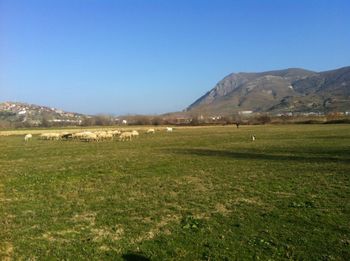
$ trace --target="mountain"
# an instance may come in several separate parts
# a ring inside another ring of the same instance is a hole
[[[232,73],[217,83],[215,87],[197,100],[185,110],[190,113],[213,114],[220,114],[225,115],[245,111],[277,113],[290,112],[326,112],[350,111],[350,67],[345,67],[339,69],[322,72],[316,72],[298,68],[294,68],[256,73]]]

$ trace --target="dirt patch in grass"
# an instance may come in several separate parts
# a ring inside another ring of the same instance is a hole
[[[94,212],[87,212],[85,213],[77,214],[73,216],[72,221],[76,223],[87,223],[88,225],[88,227],[94,226],[95,225],[96,213]]]
[[[103,251],[107,251],[105,252],[112,250],[107,246],[103,245],[99,247],[99,250]]]
[[[236,205],[243,204],[241,203],[246,204],[259,206],[263,206],[264,205],[264,201],[263,203],[259,198],[254,197],[252,198],[238,198],[234,199],[232,203]]]
[[[74,215],[71,219],[75,224],[72,229],[68,229],[59,231],[55,231],[44,233],[42,237],[43,238],[49,241],[55,241],[68,242],[70,237],[75,234],[82,234],[88,232],[91,236],[93,242],[102,242],[103,240],[116,241],[121,240],[124,234],[124,229],[119,225],[115,225],[117,226],[111,228],[106,226],[102,227],[96,227],[96,212],[85,212],[78,214]]]
[[[166,215],[168,216],[164,217],[157,223],[155,225],[152,229],[140,236],[134,240],[133,239],[133,243],[139,243],[145,240],[150,240],[157,236],[163,228],[172,222],[177,222],[180,220],[180,216],[176,215]],[[166,234],[170,234],[169,230],[166,230]]]
[[[1,197],[1,194],[0,197],[0,202],[16,202],[22,200],[18,198],[17,197],[11,198],[7,198]]]
[[[284,192],[282,191],[278,191],[273,193],[280,197],[286,198],[290,197],[295,196],[295,193]]]
[[[215,209],[216,211],[224,216],[227,216],[231,211],[227,209],[225,205],[221,203],[217,203],[215,206]]]
[[[124,234],[124,229],[119,225],[118,225],[111,229],[107,227],[97,228],[91,229],[91,232],[93,236],[93,241],[96,242],[100,242],[106,239],[113,241],[117,241],[122,239]]]
[[[5,243],[0,243],[0,256],[1,260],[5,261],[9,261],[13,260],[14,247],[12,243],[8,242],[3,242]]]
[[[42,235],[42,238],[48,241],[53,242],[69,242],[69,240],[64,237],[68,237],[66,236],[73,234],[78,234],[80,233],[74,230],[61,230],[63,231],[47,232]]]
[[[202,179],[198,177],[194,176],[186,176],[181,183],[189,184],[189,185],[193,186],[193,189],[198,192],[206,192],[208,189],[206,185]]]

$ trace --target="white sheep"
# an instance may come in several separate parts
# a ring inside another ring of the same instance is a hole
[[[155,133],[155,129],[151,128],[153,129],[148,129],[146,133],[149,134],[154,134]]]
[[[114,136],[119,136],[121,133],[122,132],[118,130],[115,130],[111,131],[111,134]]]
[[[112,130],[106,130],[107,135],[108,134],[112,134]]]
[[[138,136],[139,138],[139,132],[135,130],[134,130],[130,133],[132,133],[132,136],[137,138]]]
[[[51,133],[50,137],[51,137],[52,140],[60,140],[61,139],[61,135],[58,133]]]
[[[49,133],[42,133],[39,137],[39,139],[48,140],[50,135]]]
[[[32,140],[32,134],[26,134],[24,138],[25,143],[26,142],[30,140],[31,138]]]
[[[106,140],[110,139],[111,140],[113,139],[113,135],[110,133],[104,132],[106,133],[101,133],[97,134],[98,140]]]
[[[94,133],[85,132],[80,138],[81,141],[88,141],[88,142],[92,141],[96,141],[98,140],[98,136]]]
[[[98,142],[100,140],[104,140],[107,133],[106,131],[94,131],[96,132],[93,132],[97,137]]]
[[[73,133],[72,136],[73,139],[80,139],[85,135],[92,134],[92,132],[88,131],[85,131],[81,132]]]
[[[82,133],[80,132],[76,133],[73,133],[72,135],[72,139],[79,139],[82,135]]]
[[[133,136],[132,133],[133,132],[124,132],[119,136],[119,140],[122,141],[131,140]]]
[[[256,136],[254,135],[252,135],[251,138],[252,141],[255,141],[256,140]]]
[[[45,140],[59,140],[61,137],[62,136],[58,133],[45,133],[41,134],[39,138]]]
[[[166,127],[166,131],[168,132],[172,132],[173,130],[173,128],[171,127]]]

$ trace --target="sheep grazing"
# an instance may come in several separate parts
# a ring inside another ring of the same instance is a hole
[[[109,132],[114,136],[119,136],[121,133],[121,131],[117,130],[113,130]]]
[[[50,134],[51,133],[42,133],[39,137],[39,139],[45,140],[49,140]]]
[[[60,138],[65,140],[72,139],[73,139],[73,134],[71,133],[62,133]]]
[[[254,135],[252,135],[251,138],[252,141],[255,141],[256,140],[256,136]]]
[[[81,141],[85,141],[88,142],[92,141],[96,141],[98,140],[98,136],[94,133],[88,132],[84,133],[83,134],[80,138]]]
[[[59,140],[61,137],[62,136],[58,133],[44,133],[40,135],[39,138],[43,140]]]
[[[32,134],[26,134],[24,138],[25,143],[26,142],[30,140],[31,138],[32,140]]]
[[[137,138],[138,136],[139,138],[139,132],[135,130],[134,130],[130,133],[132,133],[132,136]]]
[[[108,134],[112,134],[112,132],[113,131],[109,130],[104,131]]]
[[[166,131],[168,132],[172,132],[173,130],[174,129],[170,127],[166,127]]]
[[[83,134],[80,132],[76,133],[73,133],[72,135],[72,139],[76,139],[74,140],[80,139],[80,138]]]
[[[149,134],[154,134],[155,133],[155,129],[148,129],[146,133]]]
[[[83,131],[85,132],[80,132],[74,133],[72,134],[72,138],[78,140],[82,139],[85,135],[88,135],[93,133],[89,131]]]
[[[60,140],[61,136],[59,133],[51,133],[50,137],[52,141],[53,140]]]
[[[97,140],[99,141],[102,141],[107,139],[107,136],[109,136],[107,132],[105,131],[97,131],[93,133],[97,136]]]
[[[106,140],[110,139],[111,140],[113,139],[113,135],[109,133],[105,132],[103,133],[101,133],[97,134],[98,140]]]
[[[132,136],[133,138],[132,132],[124,132],[119,136],[119,140],[121,141],[125,141],[130,140],[131,142]]]
[[[96,131],[92,133],[94,133],[94,134],[98,135],[102,135],[108,133],[105,131]]]

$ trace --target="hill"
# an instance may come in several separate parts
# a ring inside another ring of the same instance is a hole
[[[16,123],[24,125],[33,126],[45,125],[45,122],[51,123],[72,124],[70,125],[80,124],[84,115],[82,114],[70,112],[66,112],[62,110],[45,106],[38,105],[19,102],[9,102],[0,103],[0,121],[5,122],[12,123]]]
[[[319,112],[324,113],[350,110],[350,67],[346,67],[338,69],[322,72],[316,72],[298,68],[291,68],[283,70],[271,71],[256,73],[232,73],[217,83],[215,87],[197,100],[185,110],[192,113],[197,112],[203,114],[222,114],[222,115],[245,111],[252,112],[268,112],[272,113],[297,112]]]

